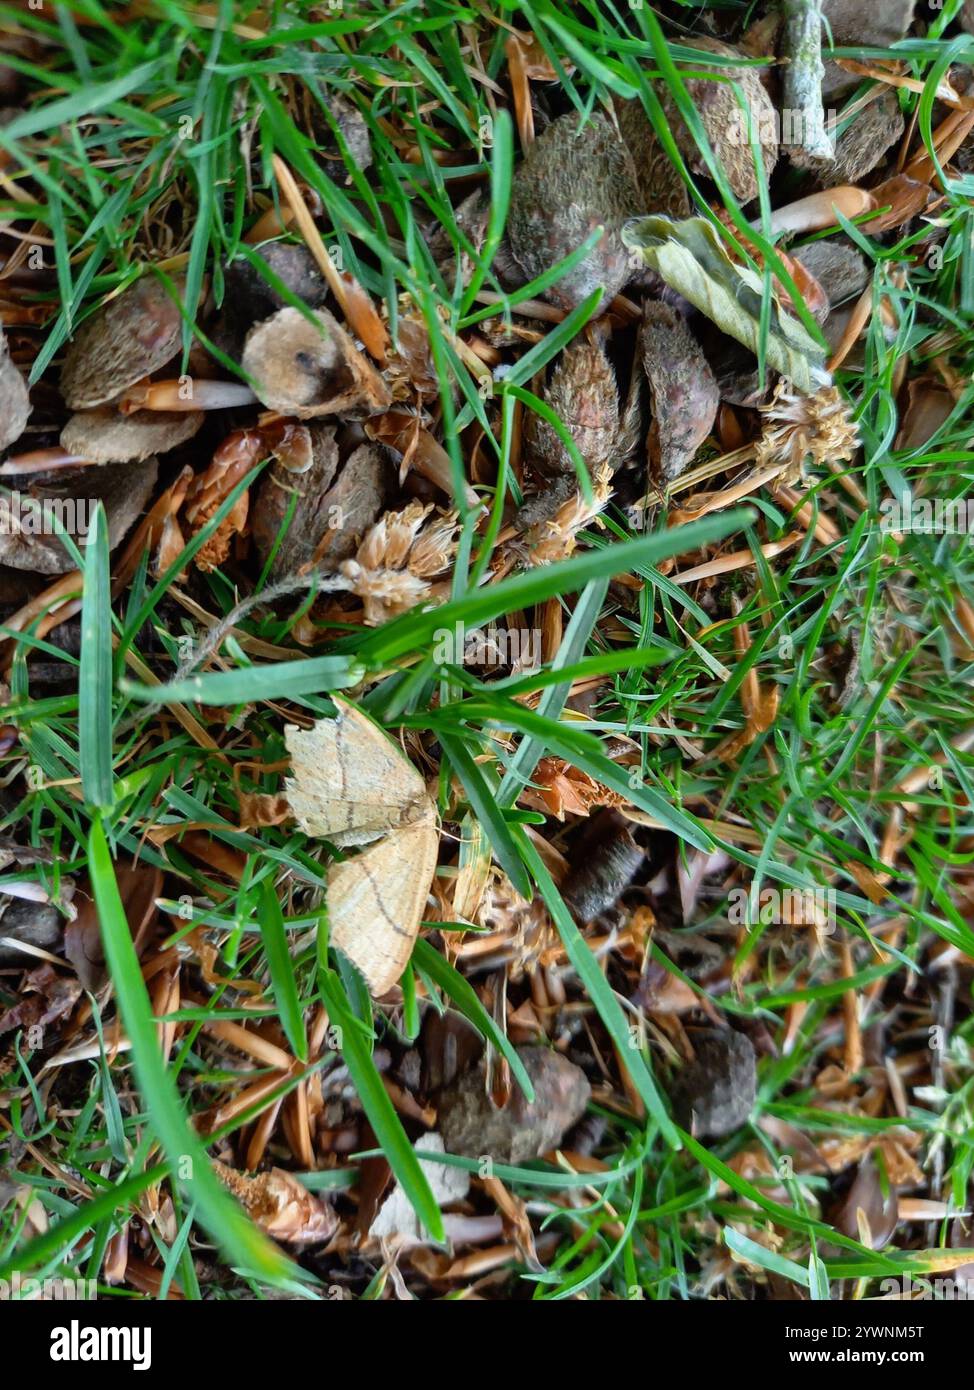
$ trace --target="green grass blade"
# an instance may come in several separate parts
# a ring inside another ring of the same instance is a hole
[[[557,594],[579,591],[593,580],[649,567],[680,553],[699,549],[744,527],[755,515],[749,508],[739,508],[645,537],[584,552],[562,562],[538,567],[475,592],[439,608],[420,613],[412,613],[387,624],[359,644],[358,656],[370,666],[381,666],[416,649],[429,646],[437,630],[462,622],[473,629],[509,612],[537,604]]]
[[[149,1120],[161,1144],[174,1175],[196,1205],[201,1221],[233,1263],[271,1282],[297,1277],[295,1269],[282,1253],[253,1225],[216,1177],[203,1144],[185,1117],[183,1104],[161,1052],[150,1003],[116,881],[107,839],[100,819],[92,824],[88,846],[89,868],[105,953],[123,1025],[131,1043],[133,1064]]]
[[[319,969],[319,982],[323,998],[332,1024],[342,1028],[341,1053],[368,1119],[385,1156],[423,1226],[436,1241],[442,1243],[445,1238],[442,1216],[419,1161],[398,1117],[373,1061],[368,1045],[357,1027],[336,974],[333,970]]]
[[[269,877],[262,881],[259,911],[259,924],[274,995],[283,1029],[295,1056],[304,1063],[308,1058],[307,1040],[302,1008],[281,908],[273,882]]]
[[[506,1059],[522,1091],[529,1102],[534,1101],[534,1091],[529,1077],[513,1046],[481,1003],[472,986],[430,943],[421,938],[414,945],[413,957],[417,966],[426,972],[468,1020]]]
[[[86,802],[101,810],[109,810],[113,803],[112,651],[110,578],[107,521],[104,506],[99,502],[96,507],[85,553],[85,559],[79,688],[83,695],[79,702],[79,735],[81,780]]]
[[[439,736],[440,743],[462,784],[468,800],[488,835],[494,855],[521,897],[529,898],[531,894],[530,880],[511,835],[507,821],[483,772],[462,740],[441,732]]]
[[[357,684],[365,673],[362,664],[347,656],[327,656],[256,666],[247,666],[225,671],[202,673],[160,686],[152,686],[125,679],[120,682],[121,692],[135,699],[156,703],[194,703],[209,705],[251,704],[261,700],[279,699],[342,689]]]

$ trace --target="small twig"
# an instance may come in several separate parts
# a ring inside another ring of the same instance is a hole
[[[783,9],[785,18],[784,53],[788,60],[784,75],[784,110],[790,124],[786,125],[784,142],[794,157],[832,161],[835,157],[834,145],[826,128],[823,105],[822,86],[824,67],[821,54],[822,20],[821,0],[784,0]]]

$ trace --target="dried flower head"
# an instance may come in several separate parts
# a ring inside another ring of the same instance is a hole
[[[765,418],[762,435],[757,444],[755,457],[759,469],[781,463],[787,466],[786,480],[801,478],[804,462],[810,457],[817,465],[829,460],[850,460],[859,444],[856,423],[850,418],[847,405],[838,388],[832,385],[820,387],[815,393],[806,395],[796,392],[788,382],[783,380],[778,383],[771,401],[760,409]]]
[[[354,558],[343,562],[340,569],[350,588],[363,602],[367,625],[378,625],[421,603],[438,602],[445,592],[444,585],[431,582],[448,570],[455,552],[458,525],[455,513],[442,514],[425,524],[434,506],[412,502],[400,512],[388,511],[366,533]]]
[[[566,500],[552,517],[540,522],[529,530],[526,537],[531,564],[552,563],[569,557],[574,551],[578,533],[604,510],[612,494],[610,468],[605,464],[593,474],[593,498],[590,503],[579,490]]]

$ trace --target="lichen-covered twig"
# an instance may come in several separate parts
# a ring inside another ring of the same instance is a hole
[[[824,67],[821,54],[822,23],[822,0],[782,0],[785,22],[783,55],[787,61],[784,72],[784,118],[782,128],[782,143],[793,157],[833,160],[835,156],[834,144],[826,128],[822,94]]]

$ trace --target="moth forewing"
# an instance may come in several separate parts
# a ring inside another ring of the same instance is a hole
[[[423,779],[394,742],[354,706],[336,698],[339,713],[336,718],[318,720],[309,730],[287,725],[285,736],[294,775],[286,781],[286,795],[296,819],[307,834],[323,837],[342,847],[368,843],[387,831],[410,824],[423,816],[428,800]]]
[[[335,866],[329,874],[327,895],[331,943],[340,949],[361,971],[374,997],[386,993],[399,979],[411,955],[436,867],[439,837],[435,808],[428,797],[422,815],[411,823],[392,830],[359,853]]]

